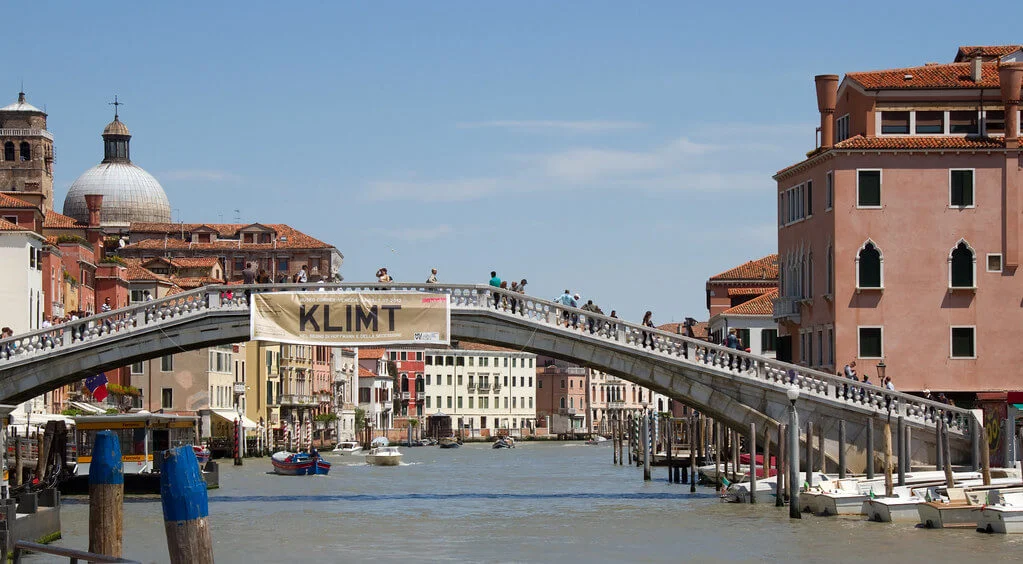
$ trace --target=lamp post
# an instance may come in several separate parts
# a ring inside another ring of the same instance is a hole
[[[785,391],[790,404],[789,417],[788,460],[788,486],[790,494],[789,508],[790,518],[795,519],[801,519],[801,515],[798,498],[800,493],[798,484],[799,474],[799,427],[798,416],[795,405],[800,393],[799,389],[794,386]]]
[[[878,386],[884,387],[885,383],[885,379],[886,365],[882,359],[876,366],[879,383],[878,381]]]

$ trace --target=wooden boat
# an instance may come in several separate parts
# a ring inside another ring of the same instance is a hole
[[[494,449],[500,449],[515,448],[515,443],[511,437],[503,436],[499,437],[492,447]]]
[[[1023,534],[1023,490],[1010,493],[1004,493],[999,492],[996,504],[981,507],[977,521],[977,530],[981,532],[1007,534]]]
[[[947,489],[947,500],[941,499],[935,501],[922,503],[917,506],[919,523],[926,528],[979,528],[980,516],[979,511],[988,504],[995,505],[1007,496],[1023,493],[1023,487],[1010,487],[978,489],[951,488]]]
[[[401,461],[402,455],[397,447],[389,446],[384,446],[371,449],[365,458],[368,464],[379,466],[398,466]]]
[[[340,455],[354,455],[359,453],[362,451],[362,447],[359,443],[352,441],[342,441],[344,442],[339,442],[331,452]]]
[[[455,448],[459,448],[461,445],[457,439],[453,437],[446,437],[439,439],[438,444],[440,448],[449,449]]]
[[[864,500],[885,496],[884,477],[870,480],[863,479],[858,481],[852,488],[846,487],[837,492],[820,494],[816,498],[813,510],[815,515],[822,516],[845,515],[857,515],[862,513]],[[937,484],[945,480],[944,473],[940,471],[906,473],[906,485],[918,487]],[[981,475],[976,472],[962,472],[955,474],[955,480],[977,479]]]
[[[933,500],[940,499],[941,493],[945,488],[941,485],[925,485],[916,487],[907,486],[895,487],[892,496],[875,497],[864,500],[861,509],[861,514],[866,515],[867,520],[877,522],[915,522],[919,521],[918,505]]]
[[[272,455],[271,462],[275,473],[282,475],[313,475],[320,474],[324,475],[328,474],[332,464],[321,457],[317,451],[314,450],[310,453],[302,452],[296,453],[292,453],[285,451],[280,451]]]

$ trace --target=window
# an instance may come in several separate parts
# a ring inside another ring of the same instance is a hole
[[[978,111],[949,111],[949,133],[954,134],[978,134]]]
[[[915,132],[918,134],[944,134],[944,123],[945,115],[944,111],[916,111],[916,117]]]
[[[426,374],[425,377],[425,383],[426,385],[430,385],[431,383],[431,376],[430,374]]]
[[[952,169],[949,171],[950,191],[950,206],[955,207],[974,207],[974,169]]]
[[[777,350],[777,338],[778,334],[777,329],[765,329],[761,331],[761,352],[772,352]]]
[[[819,330],[817,333],[817,365],[821,367],[824,363],[823,350],[823,330]]]
[[[425,408],[429,409],[430,407],[431,409],[431,401],[430,396],[425,396]]]
[[[561,397],[560,400],[560,408],[564,409],[565,407],[566,409],[566,399],[565,397]]]
[[[427,365],[432,365],[432,356],[426,356],[425,359],[424,364]]]
[[[542,380],[538,380],[537,385],[538,383],[537,387],[540,389],[542,389],[543,385],[542,384],[543,381]]]
[[[463,404],[463,398],[462,396],[458,396],[457,399],[457,408],[460,409],[462,408]]]
[[[166,355],[161,358],[161,372],[173,372],[173,355]]]
[[[856,288],[882,288],[883,280],[882,267],[883,259],[879,250],[869,239],[860,250],[857,256],[856,265],[857,278],[856,283]]]
[[[457,377],[457,385],[460,386],[462,385],[463,381],[463,377],[460,373]]]
[[[563,390],[566,386],[565,383],[565,379],[561,379],[561,387]]]
[[[951,358],[976,358],[975,343],[975,327],[951,327]]]
[[[15,147],[13,142],[8,141],[4,146],[4,161],[15,161]]]
[[[849,115],[847,114],[840,117],[836,120],[836,142],[839,142],[849,138],[850,134],[849,125]]]
[[[20,160],[24,162],[31,160],[31,145],[27,142],[20,142]]]
[[[450,374],[448,374],[446,378],[447,384],[448,386],[452,385],[452,375]]]
[[[438,396],[440,395],[434,397],[436,397],[436,405],[438,409],[440,409],[442,405],[442,396]]]
[[[456,357],[456,366],[465,366],[465,357],[461,356],[457,356],[459,357]]]
[[[750,347],[750,329],[737,329],[737,337],[739,338],[741,345],[743,349]]]
[[[975,254],[965,240],[961,240],[952,250],[949,256],[949,272],[950,288],[971,288],[975,287]]]
[[[826,272],[827,294],[832,295],[834,291],[834,264],[833,247],[829,245],[826,255]]]
[[[857,207],[881,207],[881,170],[862,170],[857,170]]]
[[[985,135],[996,134],[1004,134],[1005,130],[1005,119],[1003,110],[986,110],[984,119],[985,129]]]
[[[829,361],[829,365],[834,366],[835,362],[835,350],[834,329],[829,327],[828,330],[828,346],[829,352],[828,357]]]
[[[446,357],[445,358],[445,365],[450,366],[454,366],[454,359],[452,356],[448,356]]]
[[[858,358],[867,359],[879,359],[883,358],[883,331],[881,327],[858,327]]]
[[[473,409],[474,407],[474,398],[473,396],[469,396],[468,399],[468,407],[469,409]]]
[[[170,388],[162,388],[161,397],[161,408],[169,409],[173,407],[173,390]]]
[[[910,134],[910,111],[881,111],[881,134]]]
[[[233,261],[233,267],[234,271],[239,272],[245,269],[245,262],[244,257],[235,257]]]
[[[834,203],[833,200],[834,195],[833,178],[833,172],[827,172],[825,177],[826,185],[826,189],[825,200],[826,210],[832,209]]]
[[[130,373],[135,375],[139,375],[144,374],[144,362],[138,362],[131,365]]]
[[[504,386],[508,386],[508,376],[504,376],[503,380],[503,384]]]
[[[228,346],[228,351],[213,349],[209,349],[209,371],[214,372],[231,373],[231,359],[230,346]]]
[[[510,360],[506,357],[504,357],[503,362],[503,367],[508,367],[508,360]]]
[[[807,181],[806,186],[806,216],[813,216],[813,196],[812,198],[813,190],[813,181]]]
[[[1002,272],[1002,254],[988,254],[986,258],[987,270],[989,272]]]
[[[533,408],[533,397],[529,397],[529,408]]]

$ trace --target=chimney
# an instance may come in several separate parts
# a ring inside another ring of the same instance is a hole
[[[982,79],[982,66],[983,60],[979,56],[972,59],[970,69],[971,67],[971,74],[972,80],[976,83],[980,83]]]
[[[104,196],[100,194],[91,194],[85,196],[86,203],[89,213],[89,219],[88,223],[89,227],[100,227],[100,213]]]
[[[825,149],[831,148],[834,143],[834,115],[836,103],[839,76],[835,75],[817,75],[815,78],[818,106],[820,112],[821,142],[821,147]]]
[[[1018,114],[1020,101],[1021,80],[1023,82],[1023,62],[1003,63],[999,68],[999,77],[1002,100],[1005,112],[1005,140],[1006,148],[1014,149],[1018,148],[1019,118]]]

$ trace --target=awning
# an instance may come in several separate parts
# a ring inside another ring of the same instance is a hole
[[[233,424],[234,421],[240,417],[237,412],[229,410],[211,410],[212,413]],[[240,418],[243,428],[248,429],[258,429],[258,424],[245,416],[241,416]]]
[[[1014,407],[1019,410],[1023,410],[1023,404],[1013,404]]]
[[[74,408],[90,413],[97,414],[106,414],[106,409],[84,402],[69,401],[69,405]]]

